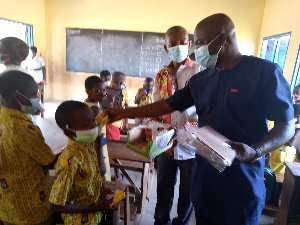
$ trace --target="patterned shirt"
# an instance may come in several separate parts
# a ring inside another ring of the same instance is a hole
[[[1,183],[0,192],[0,218],[4,221],[13,224],[37,224],[48,219],[50,216],[48,209],[48,200],[50,192],[50,188],[48,171],[44,171],[42,168],[43,165],[48,165],[56,159],[50,148],[45,142],[39,127],[35,126],[29,118],[23,113],[14,109],[2,107],[0,115],[0,179]]]
[[[67,203],[84,206],[90,205],[97,202],[101,197],[101,179],[96,152],[93,143],[85,144],[68,139],[68,144],[64,149],[55,165],[56,179],[55,183],[53,184],[49,200],[52,204],[64,206]],[[76,213],[62,214],[62,217],[66,225],[86,224],[90,225],[99,224],[103,215],[100,211],[95,213]]]
[[[141,98],[140,103],[137,104],[138,107],[153,103],[153,88],[151,92],[150,92],[146,95]],[[139,88],[141,89],[138,89],[138,91],[135,97],[136,100],[141,94],[144,91],[143,88]]]

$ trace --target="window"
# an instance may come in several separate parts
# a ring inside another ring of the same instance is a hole
[[[7,37],[16,37],[22,40],[26,43],[27,43],[29,47],[33,46],[33,26],[31,25],[21,23],[5,19],[0,18],[0,39]],[[5,68],[6,67],[2,64],[0,64],[0,74]]]
[[[294,71],[291,84],[291,93],[292,95],[295,86],[299,85],[300,77],[300,47],[299,45],[298,53],[295,66],[294,69]]]
[[[285,61],[287,51],[291,33],[287,33],[279,35],[270,37],[268,37],[264,38],[263,41],[261,53],[261,57],[262,59],[266,59],[272,62],[276,63],[283,69]]]

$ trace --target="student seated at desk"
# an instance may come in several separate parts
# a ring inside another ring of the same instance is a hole
[[[86,104],[91,108],[93,112],[95,117],[101,113],[101,103],[105,99],[106,95],[106,90],[104,82],[97,76],[89,76],[85,81],[85,89],[88,96],[88,97],[85,101]],[[99,152],[101,156],[99,157],[100,163],[100,170],[102,178],[106,181],[111,181],[111,175],[110,166],[107,147],[106,142],[106,126],[103,126],[99,132],[103,133],[102,144],[102,148],[101,149],[97,149]]]
[[[138,107],[146,105],[153,103],[153,95],[154,79],[150,77],[147,77],[144,82],[143,87],[143,88],[138,89],[137,93],[135,97],[135,102],[133,103],[137,104]],[[136,118],[135,120],[136,125],[142,124],[146,124],[148,122],[149,118]]]
[[[106,201],[102,198],[101,175],[99,171],[99,167],[95,147],[96,143],[101,145],[101,138],[98,137],[98,127],[96,126],[93,111],[84,103],[76,101],[65,101],[56,109],[55,118],[57,124],[68,138],[68,144],[63,150],[55,166],[56,180],[53,184],[49,200],[49,207],[52,212],[57,213],[62,213],[62,217],[66,225],[82,224],[87,221],[91,224],[101,224],[102,216],[102,211],[109,210],[113,210]]]

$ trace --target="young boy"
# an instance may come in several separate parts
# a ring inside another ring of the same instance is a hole
[[[106,89],[103,81],[97,76],[89,76],[85,81],[85,89],[88,96],[88,97],[85,101],[86,104],[91,108],[93,112],[95,117],[101,113],[100,105],[103,100],[105,99],[106,95]],[[110,166],[107,148],[106,141],[106,126],[103,126],[99,132],[103,133],[102,144],[103,145],[98,147],[101,149],[97,149],[99,153],[102,156],[99,156],[100,164],[100,170],[102,177],[105,181],[111,181],[111,177]]]
[[[137,104],[138,107],[153,103],[153,92],[154,82],[153,78],[149,77],[147,77],[144,82],[143,86],[144,87],[139,89],[135,97],[135,102],[133,103]],[[143,124],[147,123],[148,119],[149,118],[136,118],[135,121],[136,121],[136,125]]]
[[[293,101],[293,104],[298,103],[300,103],[300,85],[299,85],[295,86],[295,87],[293,91],[293,95],[292,97]]]
[[[63,131],[68,138],[68,144],[63,150],[55,166],[55,170],[57,178],[52,187],[49,206],[50,210],[56,213],[62,213],[62,217],[65,225],[83,224],[87,222],[90,224],[100,224],[102,217],[101,211],[113,209],[101,197],[101,176],[94,144],[95,141],[101,143],[101,138],[98,138],[98,128],[95,123],[95,118],[92,110],[84,103],[76,101],[65,101],[57,109],[55,115],[56,123]]]
[[[1,75],[0,80],[0,94],[2,98],[2,104],[0,116],[0,179],[1,183],[0,192],[0,218],[7,224],[29,224],[33,225],[38,224],[42,225],[51,224],[51,214],[47,208],[50,191],[49,176],[48,170],[56,159],[50,148],[45,142],[42,134],[39,128],[31,122],[27,114],[36,114],[43,109],[37,96],[38,90],[36,82],[31,76],[22,72],[12,70]]]
[[[104,70],[100,72],[100,77],[104,83],[106,87],[110,87],[111,85],[111,75],[109,71],[108,70]]]

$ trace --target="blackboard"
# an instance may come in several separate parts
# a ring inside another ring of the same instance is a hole
[[[171,60],[164,49],[165,39],[165,33],[141,32],[125,31],[105,30],[89,29],[67,28],[66,31],[66,66],[67,71],[93,73],[99,74],[101,70],[107,69],[111,72],[120,71],[130,76],[145,77],[154,77],[157,72],[165,66],[169,64]],[[193,36],[191,34],[189,39],[193,40]],[[193,48],[189,51],[192,52]]]

